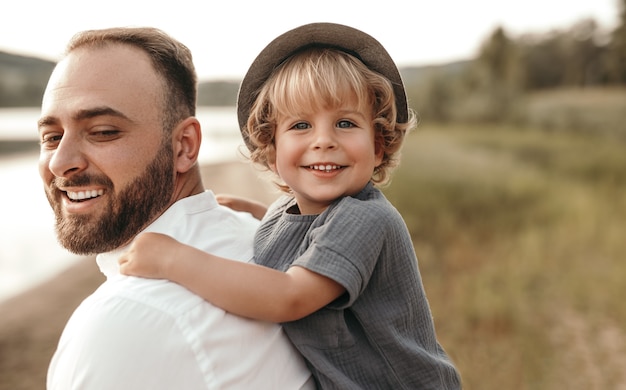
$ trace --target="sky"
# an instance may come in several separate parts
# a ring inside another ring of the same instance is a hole
[[[610,29],[617,25],[619,0],[436,0],[432,1],[412,0],[322,0],[302,2],[295,0],[203,0],[111,0],[96,2],[73,0],[20,0],[4,6],[0,22],[0,50],[57,61],[67,42],[76,31],[121,26],[147,26],[158,27],[184,43],[191,49],[200,79],[241,79],[249,65],[266,44],[285,31],[310,22],[332,22],[345,24],[360,29],[376,38],[382,43],[399,66],[440,64],[474,57],[483,41],[498,27],[502,27],[512,36],[528,33],[544,33],[554,29],[566,29],[584,18],[593,17],[603,28]]]

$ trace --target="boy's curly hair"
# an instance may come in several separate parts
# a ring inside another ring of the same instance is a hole
[[[259,92],[256,100],[252,106],[245,130],[251,142],[255,147],[250,156],[251,160],[269,170],[271,165],[275,160],[275,132],[279,116],[304,113],[325,108],[337,108],[350,98],[356,98],[360,109],[364,111],[371,110],[375,135],[376,151],[383,150],[382,162],[373,172],[371,180],[377,187],[389,183],[391,171],[399,164],[400,150],[406,134],[417,124],[415,113],[409,110],[409,120],[405,123],[396,123],[397,113],[394,92],[390,81],[380,74],[369,69],[359,60],[346,52],[331,48],[314,47],[305,49],[288,58],[268,79]],[[289,192],[289,188],[278,180],[276,183],[282,191]]]

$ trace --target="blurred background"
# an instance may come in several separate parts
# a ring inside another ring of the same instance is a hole
[[[286,1],[203,3],[185,0],[174,2],[112,2],[88,12],[80,2],[68,0],[57,2],[22,1],[4,14],[0,29],[0,298],[0,389],[44,389],[46,369],[64,323],[82,298],[102,282],[94,264],[65,252],[55,241],[52,218],[37,173],[38,146],[36,128],[40,100],[48,78],[68,39],[78,30],[123,25],[152,25],[167,31],[191,47],[201,80],[198,113],[205,135],[201,160],[208,170],[227,169],[225,163],[240,164],[236,151],[240,143],[234,108],[239,81],[258,52],[275,36],[302,23],[330,20],[359,28],[379,39],[400,66],[411,105],[421,118],[418,128],[410,134],[403,149],[402,162],[385,193],[401,212],[411,232],[441,342],[461,371],[465,389],[626,389],[626,308],[621,300],[626,296],[626,114],[626,0],[572,1],[464,1],[416,2],[409,9],[402,1],[370,2],[321,2],[299,6]]]

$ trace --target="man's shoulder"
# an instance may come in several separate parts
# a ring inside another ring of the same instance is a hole
[[[258,221],[249,213],[235,211],[218,203],[213,192],[208,190],[201,193],[181,199],[174,203],[157,221],[162,219],[169,220],[178,220],[188,218],[193,218],[196,216],[202,216],[207,223],[214,222],[223,222],[227,221],[239,226],[248,226],[257,227]]]
[[[234,211],[226,207],[219,205],[210,190],[200,194],[180,200],[172,205],[167,211],[145,230],[168,235],[183,243],[213,254],[235,260],[248,261],[252,258],[252,240],[260,222],[248,213]]]

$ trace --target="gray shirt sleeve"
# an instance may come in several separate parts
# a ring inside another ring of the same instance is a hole
[[[310,243],[305,252],[294,261],[293,265],[297,265],[331,278],[346,288],[348,295],[335,303],[338,307],[349,306],[363,291],[366,287],[381,253],[383,244],[388,240],[389,224],[393,222],[388,212],[379,206],[378,202],[370,201],[363,201],[351,198],[344,198],[323,218],[317,220],[318,226],[313,227],[310,233]]]

